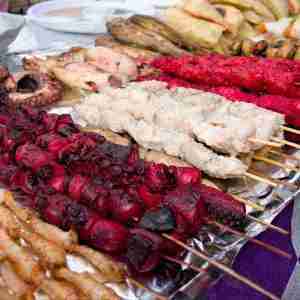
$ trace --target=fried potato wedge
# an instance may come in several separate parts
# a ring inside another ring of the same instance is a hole
[[[84,246],[75,245],[70,248],[70,252],[81,256],[91,263],[91,264],[103,274],[107,281],[112,282],[125,282],[125,276],[126,270],[125,265],[112,260],[110,257],[92,249]]]
[[[84,273],[76,273],[69,270],[65,268],[63,268],[56,271],[55,275],[58,279],[62,279],[66,281],[75,285],[83,294],[87,296],[92,300],[119,300],[120,298],[110,289],[103,285],[98,282],[86,272]]]
[[[30,209],[22,207],[19,203],[17,203],[13,197],[12,193],[8,192],[5,192],[4,199],[5,204],[21,221],[25,222],[28,227],[32,230],[37,233],[45,239],[53,242],[64,248],[67,248],[74,244],[78,242],[78,238],[76,232],[72,231],[65,232],[55,226],[46,223],[39,219]]]
[[[195,18],[191,16],[182,10],[178,8],[168,8],[164,13],[164,19],[167,24],[180,34],[187,44],[193,49],[198,49],[203,47],[210,48],[214,47],[218,43],[221,36],[224,31],[224,27],[217,24],[200,19]]]
[[[276,18],[278,20],[282,18],[285,18],[289,16],[289,12],[288,1],[284,0],[262,0],[261,2],[272,11],[272,12]]]
[[[184,11],[193,16],[202,19],[216,23],[222,26],[226,29],[228,26],[221,13],[207,0],[185,0],[182,7]]]
[[[12,263],[16,271],[24,281],[37,285],[43,280],[44,276],[43,270],[39,264],[39,263],[35,258],[28,250],[21,247],[10,238],[6,231],[2,228],[0,228],[0,249],[7,257]]]

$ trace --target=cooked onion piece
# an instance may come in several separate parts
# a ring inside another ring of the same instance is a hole
[[[91,276],[87,273],[76,273],[64,268],[60,269],[55,274],[57,278],[65,280],[75,285],[81,292],[87,296],[92,300],[119,300],[120,298],[110,289],[103,285],[99,283]]]
[[[24,281],[35,284],[39,284],[42,280],[44,276],[43,271],[39,263],[34,257],[28,250],[21,247],[10,238],[6,231],[2,228],[0,228],[0,249],[7,257],[13,264],[16,271]]]

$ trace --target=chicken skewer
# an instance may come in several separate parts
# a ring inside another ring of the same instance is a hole
[[[189,164],[179,159],[165,154],[161,152],[151,151],[147,152],[144,148],[140,148],[140,156],[144,158],[146,161],[160,163],[164,164],[168,166],[187,167],[192,167]],[[92,132],[100,134],[104,136],[108,140],[113,143],[118,144],[124,145],[128,146],[130,143],[130,139],[123,137],[118,134],[108,131],[92,128],[84,127],[80,129],[85,132]],[[289,234],[289,232],[277,226],[267,223],[260,219],[247,215],[246,217],[251,220],[255,222],[265,226],[270,229],[282,234],[287,235]],[[235,200],[259,211],[264,211],[265,209],[264,207],[256,203],[242,198],[238,196],[229,194],[226,194],[234,200]],[[214,188],[219,190],[219,187],[210,181],[203,178],[203,184]]]
[[[273,134],[281,134],[280,127],[284,120],[282,115],[263,110],[251,105],[237,105],[220,97],[210,94],[198,93],[194,90],[181,89],[173,91],[169,91],[164,84],[160,84],[156,82],[131,84],[128,88],[118,90],[106,89],[102,94],[89,97],[80,104],[76,106],[76,110],[82,119],[88,122],[91,126],[109,129],[115,132],[127,132],[141,145],[146,148],[159,151],[164,151],[168,154],[181,157],[213,177],[224,178],[241,177],[247,175],[248,165],[236,156],[243,153],[251,153],[256,149],[262,148],[262,144],[249,142],[250,138],[270,139]],[[263,118],[270,119],[270,126],[262,131],[260,125]],[[231,154],[231,156],[223,156],[209,149],[206,145],[218,151]],[[242,120],[247,112],[249,122],[244,125]],[[184,104],[179,99],[186,99]],[[204,143],[195,142],[194,138]],[[147,106],[147,110],[142,108]]]

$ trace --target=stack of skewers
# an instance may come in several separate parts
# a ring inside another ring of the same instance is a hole
[[[296,167],[288,166],[264,156],[269,153],[282,154],[274,149],[285,145],[299,149],[299,145],[284,139],[284,132],[299,134],[297,130],[286,126],[285,121],[296,126],[295,112],[289,108],[289,103],[294,103],[293,110],[297,109],[297,101],[287,97],[298,97],[299,91],[296,83],[298,65],[283,61],[272,61],[249,58],[227,59],[219,56],[199,57],[158,57],[150,64],[162,73],[158,76],[144,77],[167,82],[169,88],[182,86],[190,88],[168,89],[166,84],[155,82],[133,83],[124,88],[101,87],[97,95],[88,96],[76,109],[80,116],[92,127],[82,131],[67,114],[60,116],[24,107],[13,109],[8,106],[9,95],[1,90],[0,122],[1,126],[1,165],[0,182],[15,193],[16,198],[24,205],[38,212],[44,220],[65,230],[73,228],[77,231],[81,242],[125,260],[134,272],[152,272],[165,260],[199,271],[197,267],[180,260],[178,255],[185,249],[257,290],[272,299],[278,298],[211,257],[207,254],[188,246],[188,241],[194,238],[196,233],[208,225],[244,238],[281,256],[290,258],[289,254],[273,246],[265,244],[245,234],[242,229],[249,221],[262,224],[283,234],[288,234],[282,229],[268,224],[247,214],[246,206],[256,210],[265,210],[259,204],[225,193],[212,183],[203,180],[199,169],[210,176],[225,179],[239,178],[256,180],[273,187],[286,184],[253,172],[250,167],[252,160],[264,161],[286,169],[298,171]],[[103,136],[116,138],[115,134],[109,133],[102,128],[131,136],[134,141],[121,137],[122,145],[109,142]],[[185,160],[192,165],[186,165],[181,161],[147,150],[161,151]],[[210,93],[200,92],[196,88],[227,96],[226,98]],[[56,277],[66,279],[65,272],[56,272]],[[242,98],[257,105],[239,102]],[[281,103],[283,107],[276,107],[274,98]],[[160,159],[164,164],[147,162]],[[93,80],[85,86],[94,88]],[[234,92],[242,97],[229,96]],[[132,283],[142,286],[130,277]],[[238,100],[233,103],[225,98]],[[275,112],[257,107],[273,109]],[[80,61],[82,68],[86,62]],[[173,162],[168,166],[168,158]],[[253,65],[258,66],[255,72]],[[96,59],[94,63],[102,62]],[[267,92],[273,95],[263,95]]]
[[[93,133],[81,133],[68,115],[59,116],[23,107],[14,112],[6,104],[5,94],[2,94],[1,117],[1,183],[15,192],[17,197],[22,204],[35,210],[48,222],[67,230],[72,227],[77,230],[80,240],[99,250],[123,257],[135,271],[148,272],[156,268],[162,260],[169,260],[187,266],[176,257],[180,248],[188,250],[234,277],[251,286],[272,299],[278,298],[230,269],[221,263],[187,245],[186,241],[194,236],[203,224],[210,224],[245,237],[240,228],[247,218],[244,202],[252,206],[251,202],[234,197],[219,190],[201,183],[201,173],[193,167],[180,167],[151,163],[140,159],[135,145],[124,146],[113,144],[105,140],[101,135]],[[251,241],[282,256],[290,257],[290,255],[272,246],[264,244],[252,238],[245,236]],[[63,272],[59,272],[57,276],[64,278]],[[281,131],[280,126],[271,133]],[[192,269],[200,270],[194,266],[187,265]],[[272,228],[286,234],[282,229]],[[174,244],[180,247],[175,249]]]

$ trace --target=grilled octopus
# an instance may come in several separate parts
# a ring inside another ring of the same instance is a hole
[[[5,82],[5,86],[9,94],[9,101],[10,105],[15,106],[24,105],[22,104],[33,106],[42,106],[49,105],[58,101],[61,100],[63,92],[63,86],[59,81],[52,78],[46,74],[34,72],[21,72],[12,76],[8,76]]]

